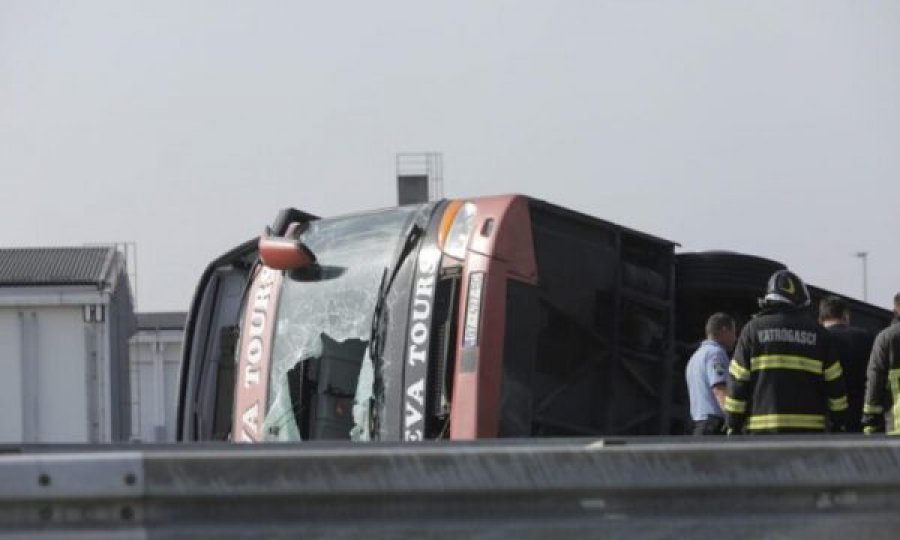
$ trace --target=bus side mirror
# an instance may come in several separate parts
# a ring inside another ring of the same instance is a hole
[[[316,258],[312,251],[298,239],[292,238],[268,236],[261,236],[258,243],[260,259],[265,266],[281,271],[304,269],[316,264]]]

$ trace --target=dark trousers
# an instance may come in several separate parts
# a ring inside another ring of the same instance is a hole
[[[725,435],[725,423],[723,417],[716,415],[709,415],[705,420],[695,421],[693,425],[693,435]]]

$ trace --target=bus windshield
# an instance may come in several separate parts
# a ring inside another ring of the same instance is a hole
[[[285,275],[280,296],[270,362],[268,400],[262,431],[266,440],[289,441],[308,439],[368,439],[368,406],[373,390],[373,367],[368,348],[374,311],[385,276],[394,263],[393,259],[419,211],[430,204],[400,207],[373,213],[310,222],[300,238],[318,258],[317,267],[298,276],[289,272]]]

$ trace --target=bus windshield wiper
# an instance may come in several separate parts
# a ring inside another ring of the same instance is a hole
[[[383,348],[382,329],[384,306],[387,295],[390,290],[397,275],[405,260],[415,248],[424,233],[424,229],[415,223],[407,235],[402,247],[391,269],[386,266],[383,272],[373,316],[370,338],[370,356],[375,363],[380,359]]]
[[[386,313],[384,307],[387,295],[390,290],[397,275],[405,260],[412,252],[424,234],[424,229],[418,225],[414,224],[408,233],[393,266],[384,268],[378,292],[378,296],[373,314],[369,346],[369,358],[372,364],[373,372],[373,385],[370,400],[368,428],[369,433],[374,436],[380,429],[379,407],[375,403],[383,403],[384,395],[384,383],[382,375],[382,354],[384,346],[384,336],[386,325]]]

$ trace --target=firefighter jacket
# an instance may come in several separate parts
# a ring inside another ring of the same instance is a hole
[[[867,379],[862,421],[866,433],[884,431],[884,413],[890,409],[892,413],[892,424],[887,431],[892,434],[900,434],[900,315],[896,315],[890,326],[879,333],[875,339],[867,368]]]
[[[725,405],[726,421],[730,432],[768,433],[825,431],[830,416],[832,430],[843,430],[848,404],[841,366],[828,331],[798,309],[790,306],[771,306],[764,309],[744,327],[738,340],[729,369],[728,391]]]
[[[861,420],[863,407],[867,367],[875,335],[864,329],[842,324],[836,324],[827,327],[841,364],[848,398],[847,421],[846,428],[847,432],[862,432]]]

